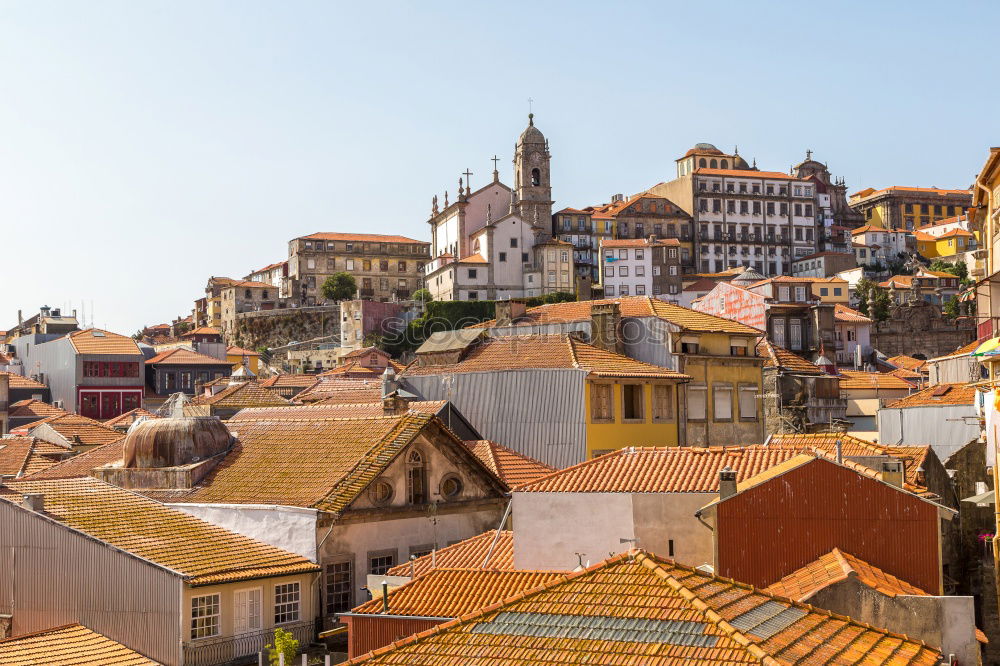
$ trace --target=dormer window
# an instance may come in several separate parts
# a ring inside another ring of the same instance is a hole
[[[426,504],[428,500],[427,485],[427,473],[425,461],[422,454],[419,450],[413,449],[409,454],[406,461],[406,474],[407,500],[409,504]]]

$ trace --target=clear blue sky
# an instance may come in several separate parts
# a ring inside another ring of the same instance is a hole
[[[995,28],[1000,18],[998,3],[885,2],[805,3],[412,2],[52,2],[0,2],[0,228],[4,229],[0,329],[43,304],[96,307],[95,324],[125,333],[187,313],[209,275],[238,276],[287,256],[287,240],[314,231],[361,231],[429,238],[426,222],[432,195],[455,191],[460,173],[471,167],[475,188],[489,177],[495,152],[508,183],[513,143],[526,123],[527,97],[533,97],[537,124],[551,141],[556,207],[604,202],[615,192],[633,193],[674,176],[674,159],[697,141],[739,151],[764,169],[785,170],[809,148],[852,188],[897,184],[956,187],[969,185],[996,137]]]

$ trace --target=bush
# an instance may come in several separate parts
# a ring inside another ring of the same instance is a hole
[[[299,649],[299,641],[293,637],[292,633],[279,627],[274,629],[274,638],[273,645],[269,644],[264,647],[268,650],[270,666],[279,666],[279,654],[284,654],[284,666],[294,666],[294,661]]]
[[[414,300],[421,301],[425,303],[429,302],[433,300],[431,293],[426,288],[421,288],[414,292],[412,296]]]

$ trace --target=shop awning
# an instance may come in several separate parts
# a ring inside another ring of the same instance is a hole
[[[991,356],[1000,354],[1000,337],[994,337],[987,340],[978,346],[972,354],[974,356]]]
[[[990,490],[978,495],[963,499],[962,502],[972,503],[979,505],[991,505],[995,504],[995,495],[993,490]]]
[[[958,302],[967,302],[975,300],[976,296],[975,290],[974,288],[970,288],[958,294]]]

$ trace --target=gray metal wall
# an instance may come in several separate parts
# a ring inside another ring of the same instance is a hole
[[[583,461],[586,457],[585,371],[574,369],[535,369],[477,373],[458,373],[447,375],[407,376],[402,380],[407,389],[427,400],[450,400],[482,436],[555,467],[562,468]]]
[[[12,628],[15,635],[78,622],[168,666],[179,666],[181,660],[180,611],[183,581],[176,576],[19,506],[0,500],[0,613],[13,615]]]
[[[929,375],[929,383],[933,385],[945,383],[965,383],[977,381],[983,378],[981,371],[983,367],[975,357],[969,355],[944,358],[937,360],[932,359],[928,361]]]
[[[980,436],[980,430],[977,419],[963,417],[975,417],[976,413],[974,405],[952,405],[947,406],[912,407],[906,408],[883,408],[878,411],[878,421],[879,443],[883,445],[931,445],[942,462],[959,449]]]
[[[30,335],[14,340],[18,356],[23,362],[24,372],[28,377],[40,372],[45,374],[45,382],[51,390],[51,400],[63,400],[63,408],[71,412],[76,412],[78,407],[76,400],[77,362],[75,349],[67,338],[56,338],[50,335]]]

